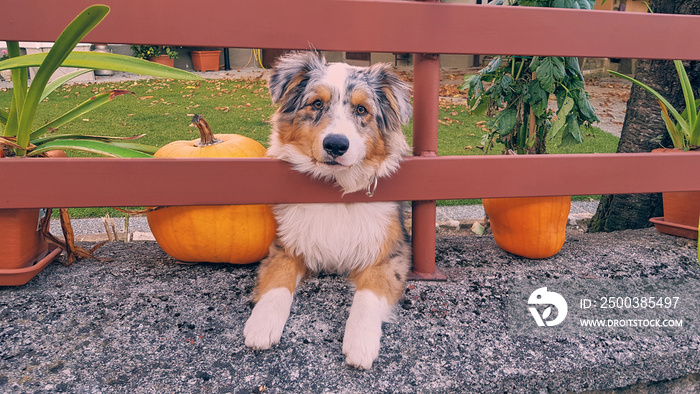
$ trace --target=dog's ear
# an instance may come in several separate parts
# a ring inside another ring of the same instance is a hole
[[[269,79],[269,89],[273,103],[278,104],[282,103],[282,112],[290,112],[296,109],[298,103],[309,79],[309,73],[313,70],[322,68],[325,64],[325,59],[321,58],[318,53],[310,51],[304,52],[294,52],[279,58],[273,67],[273,71]]]
[[[382,115],[380,120],[380,125],[389,129],[395,129],[408,123],[412,115],[412,108],[410,100],[411,91],[409,86],[396,75],[388,64],[378,63],[370,67],[369,71],[370,79],[377,89]]]

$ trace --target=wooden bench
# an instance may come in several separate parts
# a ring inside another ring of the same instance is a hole
[[[292,171],[285,163],[267,159],[0,159],[0,208],[225,204],[413,200],[414,273],[430,278],[435,272],[435,199],[633,193],[700,190],[700,154],[678,155],[627,154],[437,157],[438,123],[439,54],[499,54],[700,60],[700,45],[692,32],[700,31],[700,16],[691,16],[392,1],[305,0],[205,1],[196,4],[183,0],[107,0],[112,12],[84,41],[90,42],[250,48],[279,48],[361,52],[414,53],[414,157],[408,158],[394,178],[380,181],[376,195],[370,198],[361,193],[343,196],[336,190]],[[1,40],[53,41],[70,20],[94,1],[12,0],[3,6],[5,18],[0,27]],[[65,181],[68,177],[89,182],[90,187],[79,187]],[[7,186],[21,182],[22,188]]]

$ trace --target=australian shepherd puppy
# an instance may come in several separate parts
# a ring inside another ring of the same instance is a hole
[[[254,299],[256,304],[244,328],[245,344],[253,349],[267,349],[279,342],[289,314],[295,288],[306,275],[323,271],[347,275],[356,289],[344,332],[343,349],[347,364],[362,369],[369,369],[379,352],[382,322],[388,319],[403,290],[411,259],[410,249],[406,241],[400,204],[395,202],[371,202],[373,203],[290,204],[274,206],[278,227],[277,238],[259,269]],[[269,88],[273,102],[280,105],[273,117],[268,156],[289,162],[295,170],[332,182],[346,193],[374,189],[377,178],[390,176],[399,166],[401,160],[409,151],[401,126],[409,121],[412,112],[409,97],[409,87],[390,71],[388,66],[355,67],[342,63],[328,63],[313,52],[299,52],[282,57],[275,66],[269,80]]]

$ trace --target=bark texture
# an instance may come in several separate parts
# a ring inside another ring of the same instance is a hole
[[[627,110],[617,151],[619,153],[647,152],[660,147],[673,147],[661,117],[660,108],[655,98],[640,87],[633,85],[627,105]],[[631,194],[627,195],[604,195],[589,227],[590,232],[641,228],[650,226],[649,218],[663,215],[661,194]],[[669,100],[677,108],[681,110],[684,106],[683,94],[673,62],[669,60],[639,60],[635,77],[638,80],[650,86]],[[649,5],[657,13],[700,15],[700,3],[696,0],[652,0]],[[700,62],[685,62],[688,74],[697,98],[700,91]],[[664,137],[659,140],[659,135]]]

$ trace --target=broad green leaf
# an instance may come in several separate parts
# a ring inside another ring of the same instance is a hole
[[[22,109],[17,136],[17,145],[24,147],[28,145],[30,137],[30,129],[36,113],[39,100],[50,78],[75,47],[109,12],[109,7],[102,5],[94,5],[86,9],[73,20],[60,35],[50,50],[45,56],[36,74],[33,78]],[[22,59],[24,57],[18,57],[10,60]]]
[[[476,82],[475,80],[480,78],[480,74],[468,74],[470,75],[465,75],[464,80],[464,82],[460,85],[459,89],[461,90],[470,89]]]
[[[145,60],[123,55],[108,53],[77,51],[73,51],[65,60],[62,64],[63,67],[70,67],[92,69],[104,69],[172,79],[195,80],[203,80],[204,78],[189,72]],[[39,53],[35,54],[27,55],[14,59],[9,59],[0,63],[0,70],[21,67],[34,67],[41,63],[47,53]]]
[[[567,124],[566,131],[562,137],[561,146],[565,146],[577,144],[582,142],[582,134],[580,130],[579,124],[575,115],[569,115],[567,118]]]
[[[506,90],[506,89],[510,89],[512,87],[510,86],[513,82],[513,78],[509,75],[504,75],[501,79],[499,84],[500,84],[501,89]]]
[[[552,7],[559,8],[582,9],[590,10],[594,8],[596,0],[553,0],[551,6]]]
[[[470,112],[472,114],[481,116],[485,115],[489,105],[490,99],[486,97],[482,97],[482,98],[476,101],[476,105],[471,107]]]
[[[132,92],[124,90],[113,90],[111,91],[101,93],[89,99],[57,118],[38,129],[32,132],[30,138],[34,138],[52,131],[73,120],[112,100],[116,97],[125,94],[129,94],[136,95]]]
[[[42,93],[42,95],[39,101],[42,101],[51,93],[57,88],[66,82],[86,73],[93,71],[88,69],[86,70],[80,70],[63,75],[48,84]]]
[[[594,109],[590,103],[588,93],[584,90],[577,90],[579,91],[573,92],[580,116],[584,121],[591,122],[599,122],[600,120],[595,113]]]
[[[538,80],[532,80],[528,85],[528,96],[527,101],[533,110],[536,117],[542,117],[546,113],[548,105],[549,98],[549,94],[543,90]]]
[[[581,71],[579,63],[577,57],[565,57],[564,59],[567,67],[567,70],[574,75],[577,76],[578,80],[583,81],[584,77]]]
[[[515,126],[517,122],[517,110],[513,108],[509,108],[500,112],[495,121],[495,126],[499,134],[504,135],[508,134]]]
[[[38,147],[27,154],[33,156],[39,155],[47,151],[56,149],[63,150],[73,150],[86,152],[104,156],[113,157],[146,158],[152,156],[148,154],[134,150],[121,147],[111,144],[99,141],[85,140],[56,140],[37,146]]]
[[[573,98],[567,96],[563,104],[559,109],[557,113],[557,118],[552,122],[550,132],[550,138],[554,138],[559,132],[566,124],[567,118],[573,108],[574,104]]]
[[[557,82],[563,79],[565,75],[565,70],[562,58],[552,57],[546,57],[541,59],[540,63],[536,69],[537,77],[543,89],[551,94],[555,92]]]
[[[479,71],[480,74],[486,74],[491,73],[497,71],[500,67],[502,63],[502,57],[500,56],[496,56],[490,61],[488,65]]]

